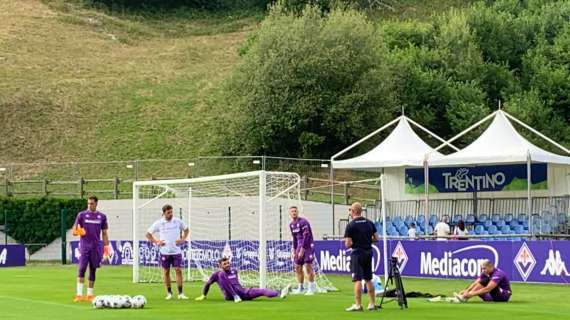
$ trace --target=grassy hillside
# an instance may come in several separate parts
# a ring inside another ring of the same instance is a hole
[[[225,109],[216,102],[216,96],[222,83],[229,75],[238,58],[238,48],[262,17],[260,12],[236,12],[220,14],[181,11],[144,17],[135,14],[111,13],[79,5],[75,0],[2,0],[0,4],[0,131],[0,162],[67,161],[110,160],[142,158],[179,158],[211,153],[212,127],[224,124],[216,122],[216,116]],[[453,5],[466,5],[461,1],[452,0],[431,2],[405,0],[374,14],[379,18],[422,18]]]

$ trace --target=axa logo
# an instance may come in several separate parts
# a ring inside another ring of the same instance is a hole
[[[536,264],[536,260],[526,242],[521,246],[514,260],[514,264],[517,269],[523,280],[523,281],[527,281],[528,278],[532,272]]]
[[[545,262],[545,266],[540,273],[542,275],[546,275],[547,273],[552,276],[570,276],[566,268],[565,262],[562,260],[561,256],[560,251],[557,250],[555,251],[551,249],[549,252],[548,258]]]
[[[5,265],[7,261],[7,260],[8,253],[7,248],[4,248],[0,254],[0,265]]]
[[[404,270],[406,265],[408,261],[408,257],[406,252],[401,242],[399,241],[396,246],[392,254],[392,257],[396,257],[398,261],[398,268],[401,273]]]

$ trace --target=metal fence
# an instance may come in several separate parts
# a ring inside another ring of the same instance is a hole
[[[259,170],[297,172],[302,178],[302,199],[324,202],[330,202],[331,187],[334,194],[336,203],[346,204],[352,201],[360,201],[374,204],[379,197],[378,186],[372,183],[360,182],[356,183],[346,182],[370,177],[370,175],[347,171],[335,174],[336,179],[331,186],[330,175],[330,161],[323,159],[307,159],[261,156],[238,156],[234,157],[202,157],[182,159],[165,159],[99,162],[33,163],[0,164],[0,196],[17,197],[64,197],[83,198],[90,194],[96,194],[102,199],[126,199],[132,197],[132,182],[140,180],[151,180],[189,178]]]

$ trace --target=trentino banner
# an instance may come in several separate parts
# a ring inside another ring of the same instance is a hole
[[[459,167],[429,168],[429,193],[435,193],[477,192],[494,191],[516,191],[527,190],[527,164],[516,164],[514,165],[501,165],[469,167]],[[423,193],[425,189],[424,168],[409,168],[405,170],[405,193]],[[536,163],[531,165],[531,189],[547,189],[547,164],[543,163]]]

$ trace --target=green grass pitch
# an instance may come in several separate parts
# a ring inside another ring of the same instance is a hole
[[[131,269],[127,267],[105,267],[99,270],[95,294],[143,294],[149,301],[145,309],[94,310],[89,303],[71,303],[75,289],[75,266],[56,266],[37,265],[25,267],[0,269],[0,319],[71,319],[75,320],[94,319],[240,319],[304,320],[311,319],[327,320],[338,319],[505,319],[570,319],[569,286],[526,284],[513,284],[513,296],[511,302],[505,304],[474,301],[464,304],[429,303],[424,299],[409,299],[409,309],[401,311],[393,301],[379,311],[348,314],[344,309],[352,303],[351,282],[347,276],[328,276],[341,291],[311,297],[289,296],[286,300],[265,298],[249,302],[236,303],[223,301],[218,288],[213,287],[207,300],[203,302],[171,300],[163,301],[164,291],[162,284],[132,284],[131,279]],[[433,280],[404,278],[404,285],[407,291],[418,291],[450,295],[454,291],[467,285],[468,281],[456,280]],[[185,286],[185,293],[193,298],[200,294],[201,283],[190,283]]]

